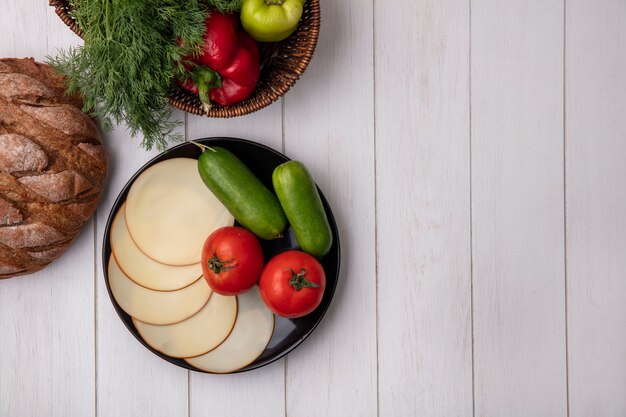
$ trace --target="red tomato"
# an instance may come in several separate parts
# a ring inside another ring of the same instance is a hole
[[[294,318],[301,317],[310,313],[318,307],[322,299],[326,284],[325,272],[322,266],[313,256],[300,251],[292,250],[280,254],[271,259],[262,271],[259,283],[260,292],[265,303],[275,314],[288,318]]]
[[[213,232],[204,243],[202,254],[202,268],[205,279],[214,291],[223,295],[235,295],[243,293],[256,284],[264,264],[264,258],[260,244],[254,235],[245,229],[238,227],[223,227]]]

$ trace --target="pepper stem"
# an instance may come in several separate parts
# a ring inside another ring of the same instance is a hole
[[[211,89],[221,87],[222,83],[220,75],[215,71],[205,66],[199,65],[190,73],[190,77],[198,89],[199,98],[203,105],[204,109],[207,114],[211,108],[212,104],[209,97],[209,93]]]
[[[266,4],[266,5],[270,6],[271,5],[283,5],[283,4],[285,0],[265,0]]]
[[[289,285],[293,287],[296,291],[300,291],[303,288],[318,288],[319,284],[309,281],[305,277],[307,273],[306,269],[302,268],[298,274],[293,269],[289,269],[292,274],[291,278],[289,281]]]

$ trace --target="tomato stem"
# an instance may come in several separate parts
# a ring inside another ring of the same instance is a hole
[[[238,265],[231,265],[235,260],[234,258],[226,261],[222,261],[216,256],[214,255],[206,261],[209,269],[215,273],[218,274],[222,272],[225,272],[232,269]]]
[[[289,285],[293,287],[296,291],[300,291],[303,288],[318,288],[319,284],[310,281],[305,278],[307,274],[306,269],[302,268],[298,274],[293,269],[289,269],[292,275],[289,281]]]

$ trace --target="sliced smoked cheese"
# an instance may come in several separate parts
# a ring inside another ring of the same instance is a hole
[[[180,290],[167,292],[151,290],[139,285],[126,276],[122,271],[113,256],[110,256],[108,267],[108,278],[111,291],[116,301],[125,312],[131,316],[147,323],[162,325],[176,323],[186,319],[198,312],[206,303],[212,292],[206,281],[202,277],[192,284]]]
[[[233,328],[237,315],[237,298],[233,296],[224,296],[214,293],[204,307],[197,313],[191,317],[179,323],[163,326],[148,324],[133,318],[133,322],[139,333],[146,343],[155,349],[169,356],[178,358],[201,355],[213,349],[225,340]]]
[[[166,291],[178,290],[191,284],[203,275],[200,263],[184,266],[172,266],[157,262],[147,256],[137,248],[129,234],[126,224],[124,208],[125,204],[120,207],[111,225],[110,240],[112,251],[118,264],[127,277],[140,285],[153,290]]]
[[[148,256],[158,262],[173,265],[188,265],[200,262],[203,243],[210,234],[219,227],[233,225],[234,219],[223,205],[203,183],[198,172],[196,159],[184,158],[174,158],[156,164],[144,171],[135,181],[131,187],[127,197],[125,211],[127,226],[130,234],[137,247]]]
[[[273,334],[274,328],[274,315],[265,305],[260,295],[258,286],[254,286],[250,291],[238,296],[238,311],[236,323],[228,338],[218,347],[206,354],[192,358],[186,358],[185,361],[199,369],[209,372],[218,373],[226,373],[236,371],[250,364],[260,356],[267,346]]]

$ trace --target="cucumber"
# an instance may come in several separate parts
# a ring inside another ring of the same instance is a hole
[[[228,150],[220,147],[205,148],[198,160],[198,169],[200,176],[205,184],[216,196],[240,224],[262,239],[270,240],[280,237],[287,225],[287,220],[279,202],[274,194],[260,182],[247,166]]]
[[[321,257],[327,254],[332,246],[333,238],[329,223],[316,186],[309,172],[301,162],[291,161],[278,166],[274,171],[272,177],[274,188],[283,209],[295,233],[296,238],[302,250],[314,256]]]

